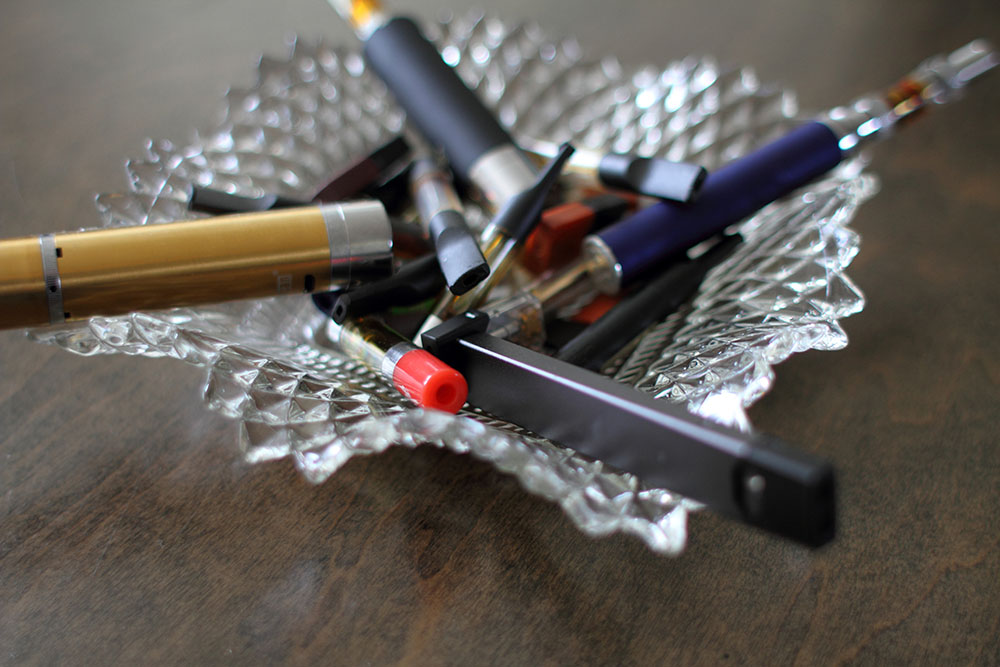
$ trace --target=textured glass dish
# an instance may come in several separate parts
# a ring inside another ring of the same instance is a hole
[[[686,543],[686,516],[697,504],[575,454],[566,448],[470,410],[455,416],[418,410],[369,369],[321,345],[324,317],[302,296],[104,318],[31,332],[32,338],[84,355],[115,353],[176,358],[206,368],[205,400],[211,408],[238,421],[244,458],[253,462],[289,457],[310,481],[322,482],[354,455],[375,453],[393,445],[433,445],[480,458],[515,476],[527,490],[559,503],[579,529],[593,536],[622,531],[637,535],[654,551],[676,555]],[[843,272],[858,251],[859,237],[847,227],[858,205],[875,192],[876,182],[856,159],[800,191],[768,207],[738,227],[746,242],[707,278],[694,304],[651,330],[632,354],[609,370],[619,379],[715,420],[749,430],[744,409],[766,392],[773,382],[773,365],[802,350],[842,348],[848,342],[837,321],[861,310],[864,298]],[[553,41],[535,25],[513,25],[476,14],[426,26],[447,60],[519,137],[559,141],[572,139],[578,147],[633,152],[699,162],[711,169],[781,135],[799,114],[791,92],[761,84],[750,69],[722,67],[709,58],[689,58],[658,68],[625,69],[613,59],[590,60],[574,40]],[[312,192],[339,166],[399,133],[405,118],[381,84],[365,67],[357,49],[298,42],[285,59],[262,58],[255,86],[227,93],[224,120],[210,133],[195,136],[188,144],[149,141],[142,158],[127,162],[128,192],[96,198],[105,226],[148,224],[195,217],[186,207],[194,183],[245,195],[272,193],[294,196]]]

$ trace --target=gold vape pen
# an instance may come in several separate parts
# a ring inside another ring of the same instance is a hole
[[[162,309],[284,294],[321,291],[387,276],[392,272],[392,243],[389,219],[382,205],[374,200],[147,225],[51,234],[0,241],[0,328],[30,327],[149,309]]]

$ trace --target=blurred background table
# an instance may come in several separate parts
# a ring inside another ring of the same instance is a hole
[[[401,450],[352,462],[321,487],[302,482],[288,461],[250,467],[238,458],[235,424],[208,411],[199,399],[201,371],[178,362],[120,357],[83,358],[31,343],[19,332],[0,332],[0,662],[37,664],[319,661],[340,664],[581,664],[1000,663],[1000,459],[998,455],[1000,252],[1000,72],[995,72],[959,103],[937,109],[873,155],[883,188],[854,221],[865,241],[849,274],[868,295],[867,309],[844,323],[852,342],[844,352],[803,354],[779,366],[775,389],[750,411],[755,425],[835,461],[840,479],[840,535],[834,544],[815,553],[702,512],[692,518],[689,548],[679,559],[658,558],[629,536],[588,540],[554,506],[530,496],[487,464],[433,449]],[[0,31],[0,233],[5,237],[96,225],[92,194],[123,189],[123,159],[140,153],[144,137],[184,139],[212,122],[226,86],[249,83],[257,54],[282,55],[289,33],[350,44],[354,39],[322,0],[185,2],[5,2]],[[798,92],[802,109],[820,110],[891,82],[926,57],[983,36],[1000,43],[1000,4],[993,2],[802,3],[795,0],[547,3],[501,0],[490,11],[506,20],[534,19],[553,35],[575,35],[591,56],[616,55],[627,65],[662,64],[689,53],[714,54],[723,62],[754,65],[764,81],[780,81]],[[424,0],[395,5],[425,19],[464,6]]]

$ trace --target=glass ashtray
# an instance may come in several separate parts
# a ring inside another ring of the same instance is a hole
[[[353,456],[379,452],[390,446],[432,445],[475,456],[516,477],[526,490],[558,503],[577,527],[588,534],[633,533],[657,553],[678,554],[687,538],[687,514],[700,506],[665,489],[645,487],[641,480],[469,408],[455,416],[418,409],[370,369],[321,344],[325,319],[306,295],[104,318],[31,332],[31,338],[84,355],[117,353],[179,359],[206,368],[205,399],[209,407],[239,422],[241,450],[249,463],[289,457],[308,480],[321,483]],[[844,272],[858,251],[860,237],[847,226],[860,204],[877,191],[877,183],[857,157],[816,182],[772,204],[738,226],[745,242],[707,277],[693,303],[648,331],[638,346],[610,370],[618,380],[708,418],[749,431],[745,409],[764,394],[774,381],[773,366],[797,351],[844,348],[848,339],[837,321],[863,309],[863,297]],[[798,111],[794,94],[778,86],[762,84],[751,69],[722,66],[708,57],[689,57],[661,67],[625,68],[613,58],[593,59],[573,39],[553,40],[534,24],[511,24],[478,13],[423,26],[447,60],[518,138],[573,142],[577,147],[693,161],[713,169],[781,135],[794,124]],[[296,41],[285,58],[261,58],[255,85],[227,92],[223,119],[213,131],[195,135],[190,142],[148,141],[142,158],[127,161],[128,191],[97,196],[97,208],[105,226],[150,224],[197,217],[187,206],[194,184],[249,196],[271,193],[295,197],[314,191],[339,167],[401,132],[405,118],[381,82],[367,70],[358,48]],[[483,213],[472,210],[471,221],[484,223]]]

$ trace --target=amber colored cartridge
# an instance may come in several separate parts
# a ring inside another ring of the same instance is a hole
[[[346,320],[340,324],[333,321],[328,322],[325,332],[331,342],[347,355],[377,371],[401,393],[416,402],[420,407],[440,410],[454,414],[464,405],[468,391],[466,380],[461,374],[426,351],[419,348],[377,319],[362,317]]]
[[[0,241],[0,328],[31,327],[143,310],[188,306],[277,295],[321,291],[390,275],[392,268],[391,224],[380,202],[364,201],[224,216],[188,221],[61,233]]]

